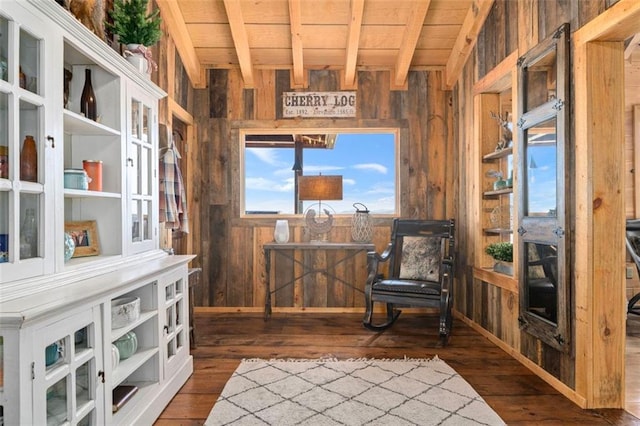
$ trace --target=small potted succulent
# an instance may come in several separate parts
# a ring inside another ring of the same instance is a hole
[[[499,190],[507,188],[508,185],[506,180],[504,180],[503,175],[501,171],[491,169],[484,174],[488,177],[496,179],[494,183],[493,184],[493,189],[495,190]]]
[[[490,244],[486,247],[485,252],[493,258],[496,262],[493,267],[494,271],[509,275],[513,275],[513,244],[510,242],[499,242]]]
[[[158,68],[151,58],[151,51],[147,48],[157,43],[160,39],[162,34],[160,27],[161,22],[160,11],[158,10],[148,13],[148,0],[114,0],[113,10],[109,13],[114,23],[107,23],[108,27],[114,34],[118,35],[119,42],[127,46],[124,55],[128,60],[142,72],[150,73],[152,69]]]

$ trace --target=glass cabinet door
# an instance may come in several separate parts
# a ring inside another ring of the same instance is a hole
[[[165,377],[171,376],[182,364],[186,356],[188,356],[189,340],[188,283],[180,273],[174,273],[167,276],[164,286],[164,308],[163,341]]]
[[[142,95],[133,93],[129,100],[129,113],[127,165],[129,188],[128,192],[129,222],[129,254],[140,252],[155,248],[157,244],[157,207],[153,195],[156,191],[157,185],[157,157],[156,152],[157,146],[155,126],[157,128],[157,111],[151,106],[155,104],[153,100]]]
[[[4,281],[40,275],[53,270],[53,249],[46,247],[45,241],[52,237],[53,217],[45,212],[51,212],[52,198],[44,196],[52,187],[45,164],[51,161],[55,144],[47,129],[49,108],[41,78],[44,74],[45,64],[51,56],[44,47],[45,41],[43,33],[47,30],[25,16],[4,16],[0,11],[0,275]]]
[[[104,376],[102,360],[102,351],[100,310],[97,306],[89,310],[59,321],[40,330],[37,334],[35,348],[33,373],[34,377],[34,424],[51,425],[98,425],[103,417],[103,406],[99,401],[103,400],[104,386],[102,380]]]

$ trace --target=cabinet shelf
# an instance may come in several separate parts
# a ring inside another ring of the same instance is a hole
[[[123,336],[128,332],[132,330],[140,325],[153,318],[157,315],[157,311],[153,310],[154,311],[146,311],[142,312],[137,320],[126,326],[112,330],[111,335],[111,340],[112,342]]]
[[[65,133],[72,134],[98,136],[120,136],[121,132],[105,125],[86,118],[78,113],[65,109],[63,112]]]
[[[132,414],[134,410],[139,409],[138,400],[143,400],[147,399],[156,392],[159,385],[157,382],[134,382],[127,382],[128,385],[135,385],[138,389],[135,395],[115,413],[113,413],[113,424],[127,424],[124,420]]]
[[[101,191],[78,190],[65,188],[64,193],[65,198],[107,198],[122,199],[122,193],[117,193]]]
[[[130,357],[120,362],[113,374],[112,388],[114,388],[120,384],[135,371],[155,355],[159,353],[159,347],[152,347],[150,348],[139,348],[137,352]]]
[[[483,156],[482,158],[483,162],[489,162],[506,157],[513,154],[513,149],[512,147],[508,147],[501,150],[492,152]]]

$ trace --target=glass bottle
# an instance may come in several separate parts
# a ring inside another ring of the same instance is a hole
[[[38,231],[34,208],[28,208],[26,211],[25,217],[20,230],[20,257],[24,259],[37,257],[38,247],[38,236],[37,238]]]
[[[21,65],[19,68],[19,84],[20,88],[26,89],[27,84],[26,83],[26,75],[23,71]]]
[[[37,162],[37,150],[35,141],[32,135],[27,135],[24,141],[20,157],[20,180],[27,181],[36,182],[38,177]]]
[[[85,71],[85,80],[84,87],[82,92],[80,106],[81,112],[85,117],[90,119],[96,121],[97,117],[97,110],[95,94],[92,86],[91,75],[91,70],[87,68]]]

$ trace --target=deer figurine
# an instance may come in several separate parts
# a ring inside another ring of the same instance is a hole
[[[496,151],[498,151],[508,147],[512,140],[512,132],[510,128],[509,129],[510,122],[508,119],[508,112],[504,112],[504,119],[501,115],[491,111],[491,117],[498,122],[501,128],[501,136],[499,141],[496,147]]]

